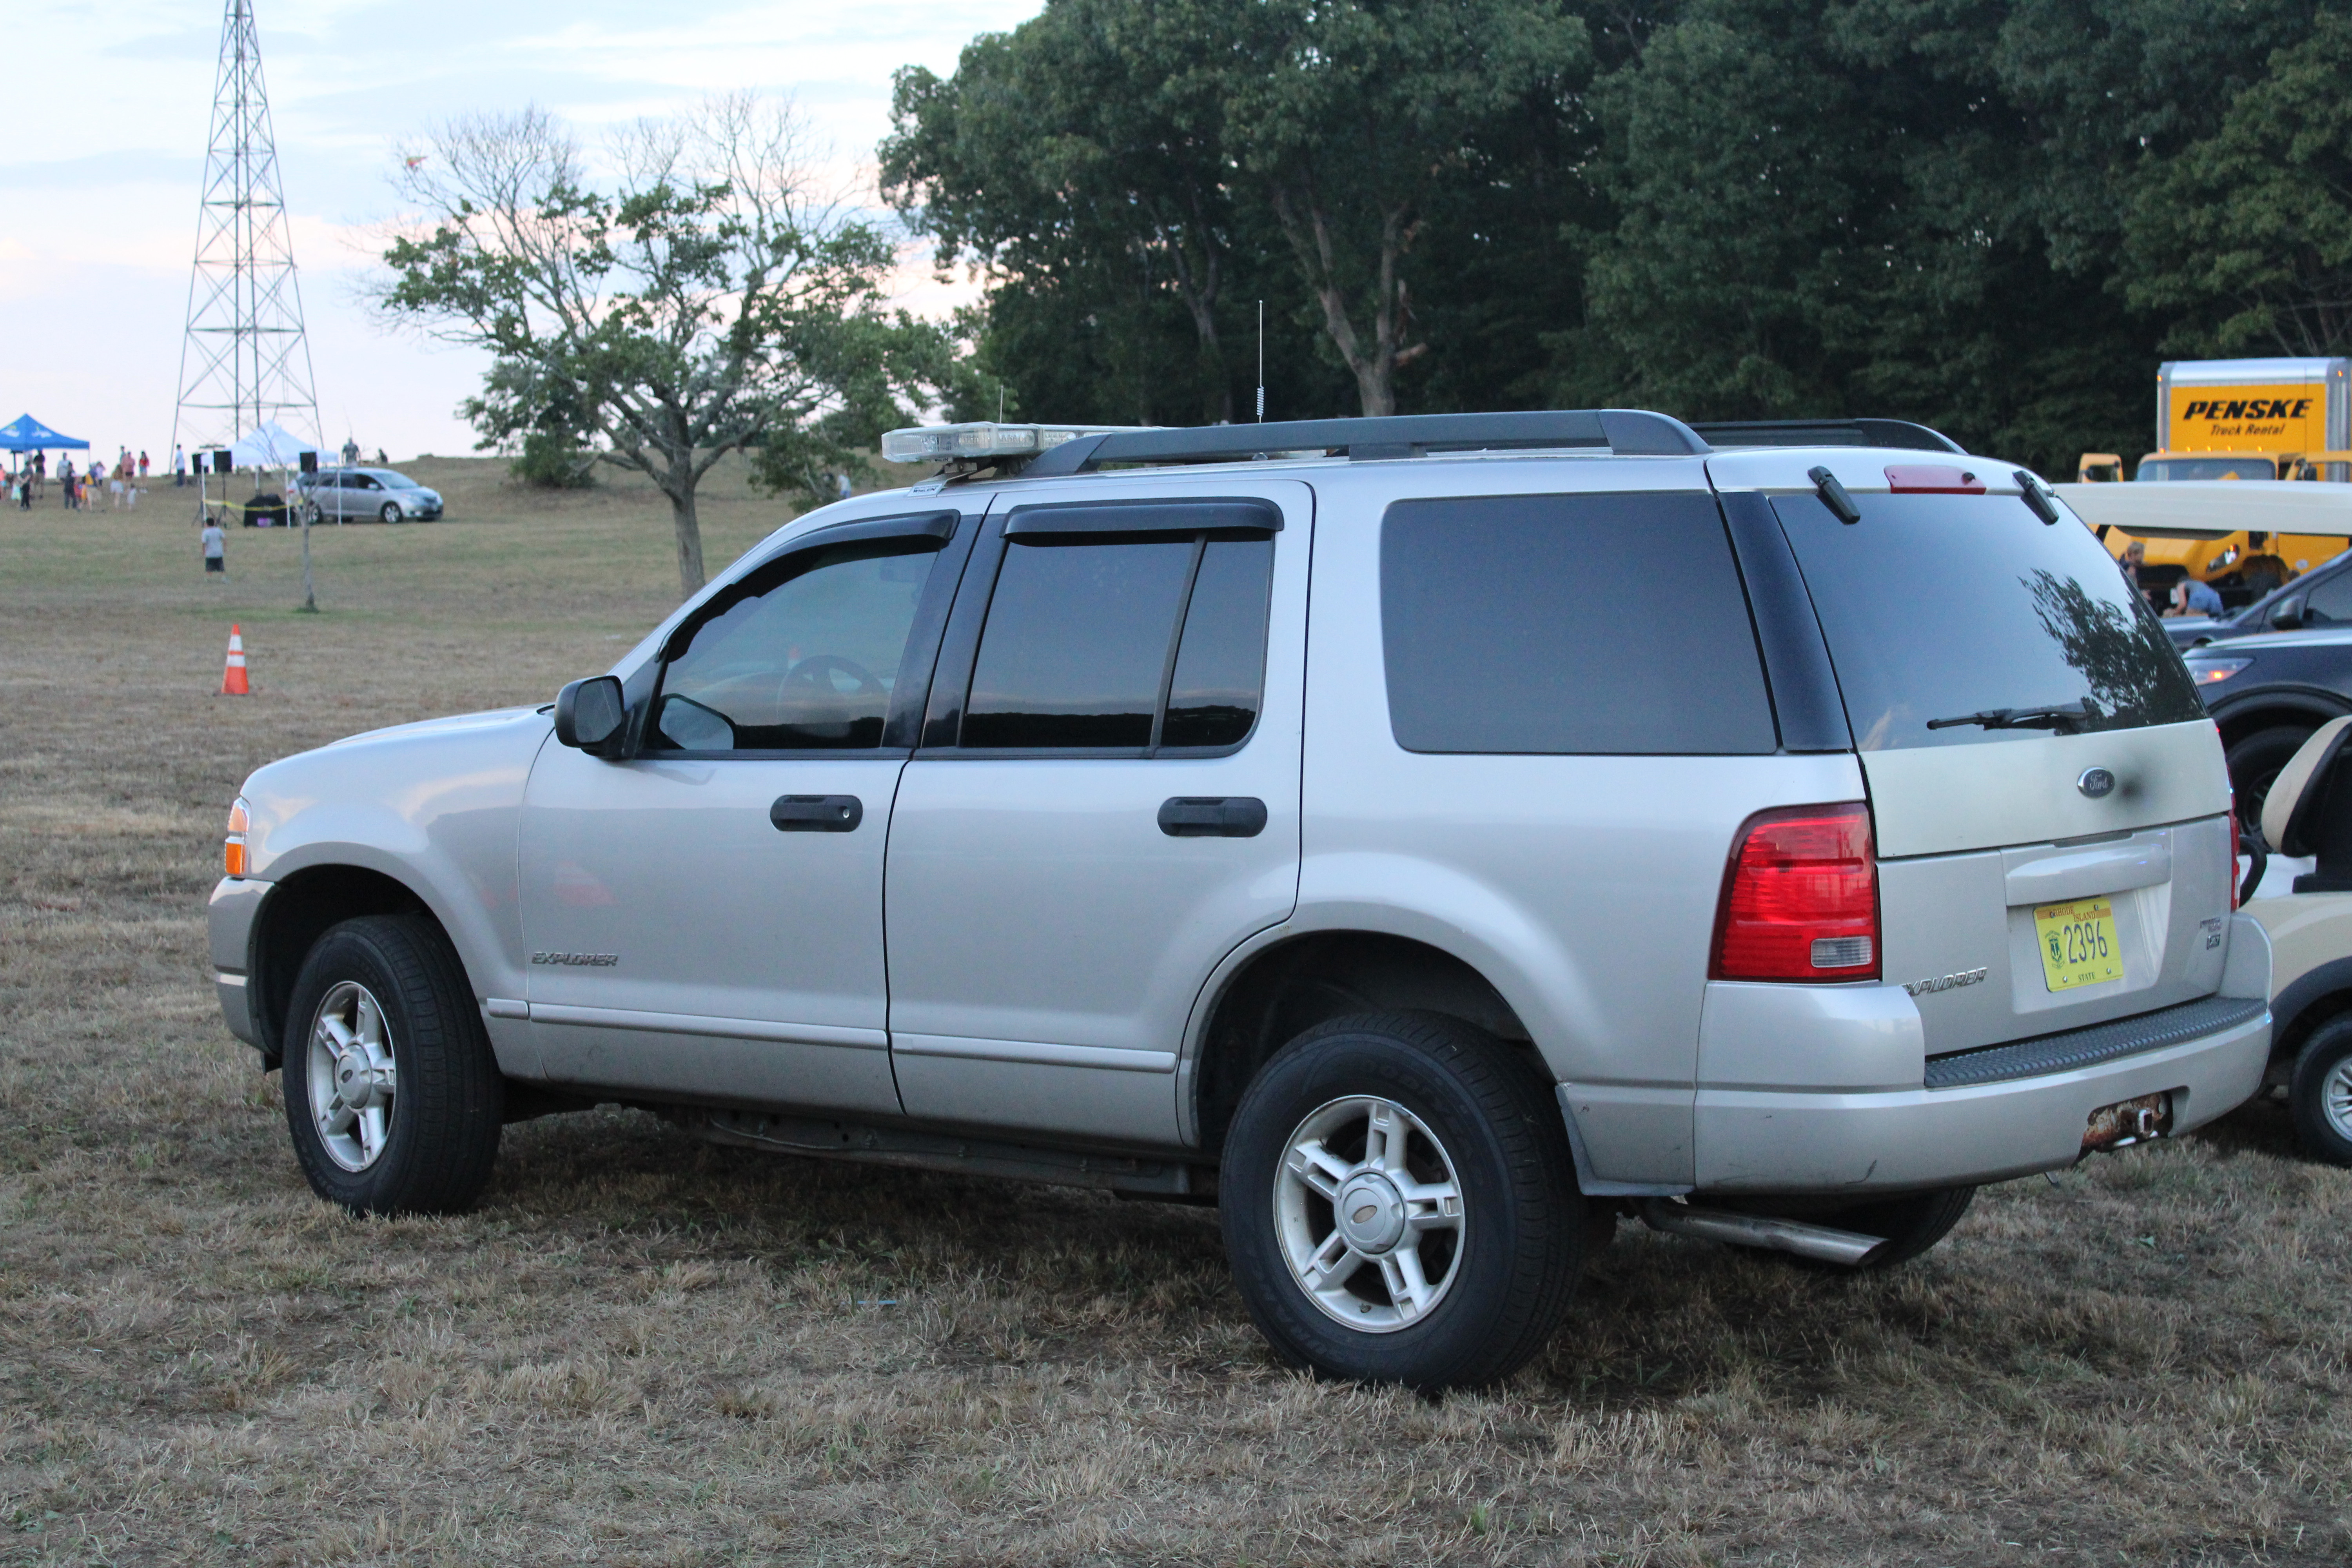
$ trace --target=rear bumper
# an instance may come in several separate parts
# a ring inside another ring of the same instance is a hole
[[[2258,1092],[2267,1062],[2273,1022],[2267,1010],[2193,1037],[2063,1070],[1943,1088],[1811,1089],[1780,1087],[1700,1087],[1695,1108],[1696,1185],[1702,1191],[1826,1194],[1978,1184],[2066,1166],[2077,1161],[2091,1111],[2149,1093],[2170,1092],[2176,1134],[2223,1116]],[[2221,994],[2262,999],[2269,991],[2269,943],[2253,921],[2241,915],[2232,921],[2232,951]]]

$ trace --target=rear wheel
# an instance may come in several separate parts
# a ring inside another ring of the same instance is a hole
[[[313,946],[297,978],[289,1012],[283,1066],[285,1108],[298,1159],[316,1193],[356,1214],[457,1213],[472,1206],[488,1180],[500,1137],[503,1084],[463,971],[440,930],[422,915],[362,917],[332,926]]]
[[[2352,1166],[2352,1014],[2339,1016],[2315,1031],[2298,1055],[2290,1080],[2290,1105],[2299,1141],[2308,1156],[2338,1166]]]
[[[2246,736],[2227,749],[2227,766],[2242,828],[2258,829],[2263,804],[2278,774],[2314,731],[2312,726],[2285,724],[2268,727]]]
[[[1229,1131],[1221,1172],[1221,1216],[1235,1279],[1255,1321],[1284,1360],[1325,1374],[1433,1389],[1493,1383],[1537,1353],[1566,1310],[1580,1264],[1587,1224],[1560,1115],[1545,1082],[1525,1059],[1492,1037],[1448,1017],[1395,1012],[1336,1020],[1304,1034],[1276,1055],[1246,1090]]]

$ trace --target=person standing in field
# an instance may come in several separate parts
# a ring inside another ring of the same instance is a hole
[[[225,532],[215,521],[207,516],[200,537],[206,575],[225,575]]]
[[[186,468],[184,451],[176,442],[172,456],[172,459],[175,488],[184,488],[186,477]]]
[[[149,476],[150,461],[148,454],[142,449],[138,455],[137,463],[138,479],[143,480]]]
[[[46,451],[35,453],[33,476],[36,499],[45,499],[47,472]]]

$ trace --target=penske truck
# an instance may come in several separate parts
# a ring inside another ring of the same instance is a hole
[[[2265,358],[2166,362],[2158,372],[2156,450],[2141,457],[2131,476],[2134,483],[2219,487],[2209,495],[2104,495],[2076,508],[2098,531],[2111,553],[2122,560],[2136,542],[2141,548],[2134,566],[2142,589],[2161,606],[2184,577],[2208,583],[2232,606],[2247,603],[2352,545],[2352,534],[2284,532],[2276,525],[2352,516],[2337,506],[2259,505],[2228,487],[2245,481],[2352,481],[2352,358]],[[2123,461],[2117,454],[2084,453],[2076,482],[2085,487],[2123,479]]]

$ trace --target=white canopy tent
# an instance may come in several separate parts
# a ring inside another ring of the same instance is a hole
[[[238,439],[230,448],[233,465],[239,469],[268,468],[291,468],[299,467],[302,452],[320,452],[318,445],[297,437],[274,422],[263,423]]]

